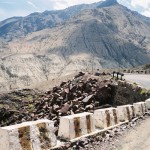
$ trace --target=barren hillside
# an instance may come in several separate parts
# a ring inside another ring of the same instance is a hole
[[[6,42],[3,38],[0,42],[1,43],[0,52],[1,56],[0,63],[1,64],[0,71],[0,90],[8,90],[13,88],[31,87],[32,85],[58,77],[70,74],[80,70],[90,70],[94,67],[95,69],[100,68],[115,68],[119,66],[123,68],[136,66],[148,63],[150,62],[150,19],[131,11],[125,7],[119,4],[114,0],[108,0],[94,9],[86,9],[68,20],[50,29],[44,29],[40,31],[27,34],[26,36],[9,42]]]

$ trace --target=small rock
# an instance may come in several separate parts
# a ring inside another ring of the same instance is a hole
[[[61,109],[60,112],[63,113],[67,113],[70,107],[70,105],[66,103],[65,103]]]
[[[72,100],[72,104],[74,105],[78,105],[79,104],[79,100],[77,98],[76,100]]]
[[[92,99],[93,95],[90,95],[86,97],[82,100],[82,102],[87,104],[91,102],[91,97]]]
[[[89,110],[93,109],[93,105],[87,105],[85,108],[85,110]]]

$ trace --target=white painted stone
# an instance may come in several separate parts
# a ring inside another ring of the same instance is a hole
[[[60,122],[58,136],[63,138],[71,140],[87,134],[89,134],[95,131],[94,121],[93,116],[93,115],[94,114],[85,112],[83,113],[82,113],[66,116],[60,118]]]
[[[118,120],[117,109],[115,108],[107,108],[105,109],[99,109],[94,111],[94,115],[95,125],[97,128],[103,128],[101,129],[106,128],[116,125],[117,123],[118,125]]]
[[[138,117],[138,116],[142,116],[143,114],[147,112],[147,110],[146,103],[144,102],[137,102],[139,103],[135,103],[133,104],[134,108],[135,115]]]
[[[145,101],[146,102],[146,106],[149,111],[150,109],[150,98]]]
[[[118,117],[120,122],[128,121],[132,119],[134,117],[135,117],[134,109],[133,105],[125,105],[121,106],[117,106]]]
[[[0,128],[0,150],[29,150],[27,149],[34,150],[38,150],[49,149],[55,146],[56,146],[57,142],[56,135],[55,137],[54,130],[54,122],[46,119],[42,119],[44,120],[32,121],[10,126]]]

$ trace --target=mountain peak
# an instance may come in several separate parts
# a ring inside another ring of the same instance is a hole
[[[104,0],[106,1],[102,1],[100,5],[99,4],[98,8],[104,7],[108,7],[111,6],[118,4],[117,0]]]

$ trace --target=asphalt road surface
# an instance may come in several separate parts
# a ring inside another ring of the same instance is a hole
[[[125,74],[124,77],[126,80],[131,82],[136,83],[147,89],[150,89],[150,75],[140,74],[141,75],[137,74]]]

